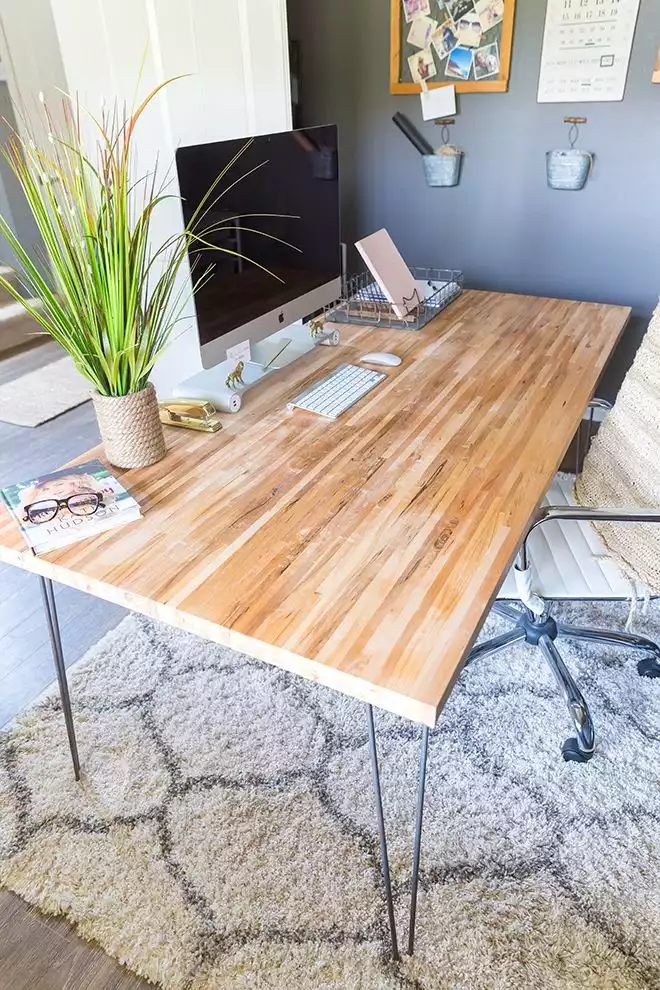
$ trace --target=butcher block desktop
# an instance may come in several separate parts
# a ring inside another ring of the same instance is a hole
[[[213,435],[167,429],[168,457],[151,468],[117,473],[141,504],[143,520],[43,557],[32,556],[6,510],[0,516],[0,559],[205,637],[428,726],[433,726],[534,512],[561,461],[630,315],[628,308],[508,294],[468,291],[420,332],[343,328],[340,347],[319,347],[251,391],[240,414],[223,417],[223,430]],[[287,401],[341,363],[355,362],[367,351],[391,351],[403,358],[401,366],[387,369],[388,380],[334,422],[301,410],[287,411]],[[97,449],[81,453],[80,461],[102,456]]]

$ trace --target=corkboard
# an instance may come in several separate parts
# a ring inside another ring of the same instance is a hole
[[[508,89],[515,9],[515,0],[500,0],[503,4],[503,15],[501,20],[484,30],[479,45],[472,53],[485,49],[478,58],[481,63],[485,62],[485,56],[489,55],[492,61],[493,45],[497,45],[499,68],[497,74],[487,75],[490,67],[486,64],[477,64],[477,55],[473,57],[468,78],[463,79],[451,72],[457,69],[457,61],[451,59],[451,49],[443,59],[436,44],[429,44],[437,74],[428,79],[428,88],[454,84],[457,92],[504,92]],[[390,91],[394,94],[413,94],[422,92],[421,84],[413,80],[408,61],[409,56],[419,53],[420,49],[408,43],[407,39],[412,22],[407,22],[404,12],[403,0],[391,0]],[[451,45],[451,34],[459,38],[457,24],[465,15],[469,20],[486,0],[444,0],[441,7],[438,0],[419,0],[420,4],[428,3],[430,17],[438,23],[438,28],[449,27],[450,34],[444,33]],[[457,12],[467,7],[467,12],[454,21],[450,12]],[[466,49],[460,43],[457,48]]]

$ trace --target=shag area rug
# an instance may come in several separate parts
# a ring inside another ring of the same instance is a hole
[[[171,990],[331,990],[515,990],[637,990],[660,987],[660,682],[638,678],[633,655],[614,648],[564,646],[564,654],[590,701],[599,736],[598,753],[588,765],[563,763],[559,746],[569,734],[567,712],[539,653],[524,645],[466,668],[431,740],[416,954],[399,965],[390,963],[363,705],[254,661],[140,617],[129,617],[90,652],[71,677],[84,778],[74,783],[59,702],[53,698],[24,714],[0,742],[0,883],[46,912],[66,915],[80,932],[141,975]],[[420,728],[380,713],[377,728],[401,942],[405,941]],[[571,620],[621,627],[627,605],[564,607]],[[654,610],[643,623],[649,635],[660,637],[659,613]]]

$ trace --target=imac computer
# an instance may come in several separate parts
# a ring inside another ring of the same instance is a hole
[[[260,341],[331,304],[341,296],[342,252],[340,236],[337,126],[322,126],[255,137],[179,148],[175,156],[185,221],[190,220],[217,176],[233,162],[208,201],[201,224],[208,247],[198,243],[191,248],[197,274],[212,265],[212,275],[194,294],[202,364],[207,370],[182,383],[175,391],[181,396],[213,398],[226,376],[227,350],[249,341],[252,349]]]

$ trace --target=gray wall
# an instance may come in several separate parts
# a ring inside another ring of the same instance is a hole
[[[301,42],[303,119],[306,124],[336,121],[341,125],[344,237],[350,242],[385,225],[410,263],[462,268],[469,286],[632,305],[635,317],[607,373],[601,393],[614,396],[660,294],[660,87],[649,82],[660,37],[660,2],[642,0],[625,97],[623,103],[537,105],[536,98],[546,0],[518,0],[509,93],[462,95],[452,141],[466,150],[462,182],[456,189],[429,189],[424,183],[420,158],[391,122],[392,113],[402,110],[435,146],[440,143],[439,127],[422,123],[418,97],[389,95],[389,18],[386,0],[289,0],[290,36]],[[552,192],[545,183],[545,151],[567,145],[566,115],[587,116],[577,145],[597,155],[594,172],[583,192]]]

